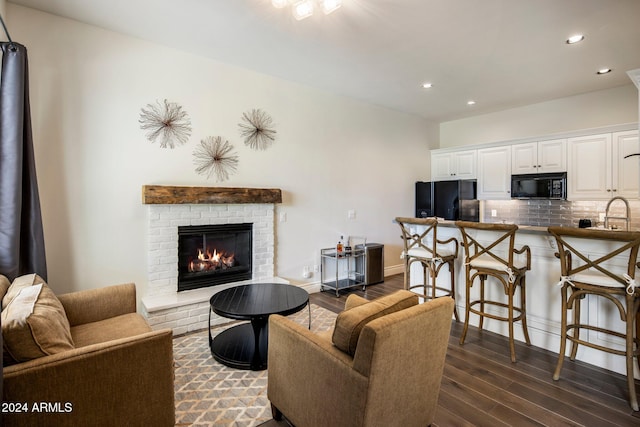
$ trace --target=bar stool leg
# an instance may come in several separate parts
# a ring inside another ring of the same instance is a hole
[[[638,299],[638,301],[634,303],[634,308],[636,311],[636,325],[635,336],[636,340],[640,339],[640,299]],[[637,352],[636,360],[638,367],[639,371],[640,369],[640,344],[638,344],[636,348],[638,353]]]
[[[570,360],[575,360],[577,355],[578,346],[578,342],[580,334],[580,327],[579,327],[581,319],[581,301],[584,297],[584,294],[574,299],[574,308],[573,306],[574,314],[573,326],[574,325],[573,331],[573,335],[574,339],[572,342],[571,347]]]
[[[432,300],[436,298],[437,275],[436,267],[434,262],[433,261],[429,263],[429,273],[431,280],[431,298]]]
[[[465,318],[463,330],[460,340],[460,345],[464,344],[465,339],[468,328],[469,323],[470,311],[470,290],[471,286],[470,279],[470,268],[467,264],[465,267],[465,298],[466,296],[465,305]]]
[[[637,315],[635,312],[635,297],[632,295],[626,294],[626,305],[627,309],[626,318],[626,357],[627,379],[628,384],[630,405],[634,411],[638,411],[640,409],[638,403],[635,386],[634,371],[634,349],[635,343],[634,336],[635,322]]]
[[[456,322],[459,322],[459,318],[457,308],[457,304],[455,304],[455,283],[454,264],[454,260],[449,260],[447,263],[448,268],[450,272],[451,296],[452,299],[454,299],[454,315]]]
[[[513,303],[515,288],[515,283],[509,283],[507,288],[508,292],[508,317],[509,339],[509,343],[512,363],[516,362],[515,350],[514,333],[514,314]]]
[[[561,324],[560,344],[560,348],[556,368],[552,378],[556,381],[559,380],[562,367],[565,355],[566,348],[567,332],[567,311],[568,307],[567,300],[567,285],[563,284],[561,291],[562,301]]]
[[[427,263],[421,261],[421,263],[423,271],[423,293],[425,303],[427,301],[428,283],[428,268],[429,268]]]
[[[525,276],[522,276],[520,280],[521,304],[520,302],[521,314],[521,321],[526,344],[530,346],[531,342],[529,337],[526,316],[526,281]]]
[[[480,313],[479,328],[481,331],[483,328],[484,314],[485,310],[484,306],[485,296],[485,280],[487,279],[487,275],[480,275],[480,310],[479,310],[481,314]]]
[[[404,263],[404,281],[403,285],[405,290],[409,290],[410,276],[410,267],[409,256],[405,254]]]

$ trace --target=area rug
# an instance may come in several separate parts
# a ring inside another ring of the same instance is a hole
[[[249,371],[230,368],[221,364],[213,359],[209,347],[207,330],[174,338],[173,348],[175,364],[175,380],[176,426],[213,426],[217,427],[228,426],[241,427],[256,426],[272,418],[270,404],[267,398],[267,371]],[[311,309],[311,330],[317,332],[327,330],[333,326],[336,316],[333,312],[312,304]],[[289,318],[308,327],[309,312],[306,308]],[[213,337],[235,323],[217,327],[211,330]]]

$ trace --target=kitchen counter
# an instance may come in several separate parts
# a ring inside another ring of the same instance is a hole
[[[555,238],[548,234],[547,227],[539,226],[521,225],[516,235],[515,247],[520,248],[526,244],[531,250],[531,270],[526,273],[526,282],[527,318],[529,334],[533,345],[558,353],[560,346],[561,298],[560,289],[557,285],[561,276],[559,260],[555,256],[557,251]],[[588,316],[590,323],[615,330],[622,328],[617,312],[610,302],[587,295],[583,308],[583,316]],[[577,357],[578,359],[622,374],[626,373],[624,358],[580,346]],[[464,249],[460,246],[455,265],[455,277],[456,303],[459,311],[464,317],[465,297],[465,280]],[[460,231],[451,220],[439,220],[438,239],[445,240],[454,237],[461,243]],[[484,324],[486,329],[508,337],[508,323],[485,318]],[[494,300],[506,299],[500,286],[490,279],[487,285],[487,296]],[[422,283],[422,270],[419,263],[413,263],[411,271],[411,285]],[[583,335],[590,341],[608,346],[612,345],[608,337],[603,337],[599,334],[590,332]],[[595,241],[587,256],[593,259],[601,257],[605,249]],[[442,271],[438,278],[439,286],[448,288],[450,279],[447,271]],[[476,236],[481,241],[489,243],[493,240],[485,230],[478,230]],[[517,325],[515,329],[515,339],[524,341],[521,326]],[[471,290],[471,299],[477,299],[479,292],[477,284]],[[473,326],[478,326],[478,316],[473,314],[469,322]],[[505,354],[510,350],[504,348]]]
[[[531,233],[547,233],[547,228],[549,227],[543,226],[519,225],[517,226],[519,227],[518,231],[526,232]],[[456,221],[450,220],[439,220],[438,223],[439,226],[448,227],[456,227]]]

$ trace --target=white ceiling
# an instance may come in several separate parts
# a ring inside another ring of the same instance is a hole
[[[626,71],[640,68],[640,0],[343,0],[343,7],[329,16],[318,14],[302,21],[295,21],[287,10],[273,8],[269,0],[9,0],[14,3],[134,36],[275,76],[417,115],[439,122],[622,85],[631,84]],[[567,45],[564,40],[576,33],[585,33],[585,41],[576,45]],[[613,73],[599,76],[595,72],[602,67],[613,68]],[[435,86],[428,90],[420,88],[426,80]],[[471,108],[466,103],[470,98],[478,102]]]

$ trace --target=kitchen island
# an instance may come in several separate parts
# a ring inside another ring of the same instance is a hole
[[[560,262],[556,255],[556,241],[547,231],[547,227],[520,225],[516,237],[516,249],[526,245],[531,248],[531,269],[526,275],[527,324],[532,345],[558,353],[560,346],[561,310],[560,277]],[[618,312],[612,303],[593,296],[588,295],[582,305],[582,316],[592,324],[624,333],[624,324],[620,319]],[[626,375],[625,357],[610,354],[580,345],[576,359]],[[459,313],[463,316],[465,311],[465,281],[464,248],[460,247],[459,253],[455,263],[456,301]],[[624,349],[624,341],[620,339],[592,331],[581,331],[581,336],[588,341],[609,347]],[[441,221],[438,228],[438,238],[442,241],[454,236],[461,243],[461,235],[454,221]],[[508,326],[506,322],[485,318],[484,328],[508,337]],[[486,289],[487,299],[507,301],[503,291],[490,279]],[[422,271],[419,263],[413,263],[411,273],[411,285],[421,283]],[[595,243],[589,251],[589,258],[600,257],[607,250]],[[437,280],[446,288],[449,284],[449,275],[443,270]],[[515,327],[515,339],[524,342],[524,337],[521,328]],[[477,283],[471,290],[472,299],[480,295]],[[477,326],[479,319],[477,315],[471,314],[470,325]],[[473,334],[469,334],[467,341],[473,340]],[[636,378],[640,378],[636,365]],[[482,233],[476,237],[482,241]],[[505,347],[505,354],[510,351]]]

